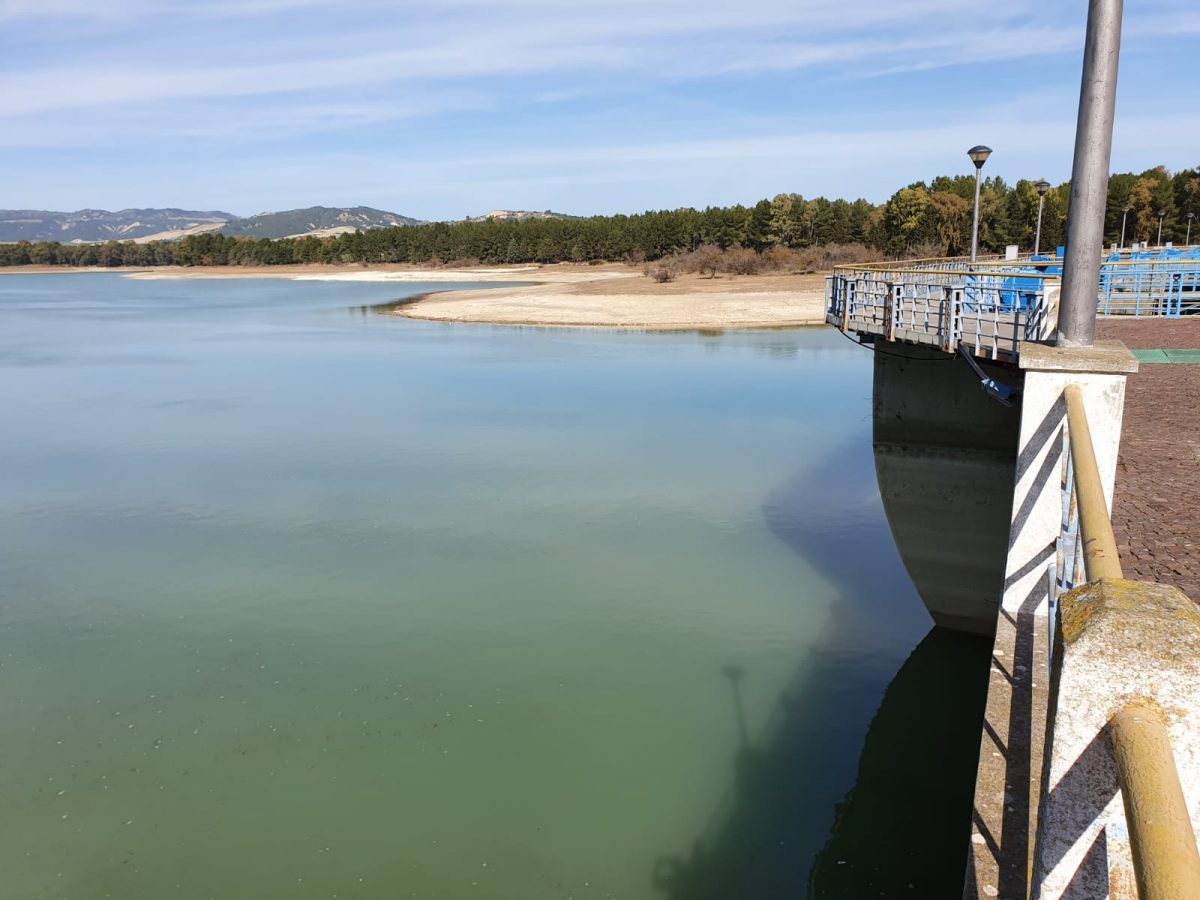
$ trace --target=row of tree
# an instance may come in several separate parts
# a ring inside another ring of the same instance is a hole
[[[899,190],[871,218],[865,241],[892,256],[959,255],[969,251],[974,185],[974,176],[936,177],[930,184],[918,183]],[[1183,170],[1173,175],[1162,166],[1139,174],[1127,173],[1110,176],[1105,226],[1105,244],[1157,241],[1160,218],[1162,222],[1162,240],[1181,243],[1188,237],[1189,213],[1200,213],[1200,168]],[[1001,178],[985,179],[980,189],[980,248],[994,252],[1014,244],[1028,251],[1035,243],[1039,198],[1035,183],[1024,179],[1009,187]],[[1052,250],[1065,241],[1069,210],[1070,182],[1049,188],[1045,193],[1040,248]]]
[[[270,265],[308,263],[474,263],[493,264],[610,261],[634,258],[652,260],[709,245],[721,248],[746,247],[760,252],[772,247],[797,249],[819,245],[862,243],[893,257],[960,255],[970,248],[974,175],[941,176],[900,189],[884,204],[781,194],[752,206],[715,207],[572,219],[438,223],[380,229],[321,238],[257,239],[205,233],[170,242],[82,244],[43,242],[0,245],[0,265],[131,266]],[[1200,211],[1200,167],[1174,173],[1158,167],[1139,174],[1117,174],[1110,177],[1105,242],[1118,242],[1124,219],[1126,241],[1156,241],[1161,216],[1163,240],[1184,241],[1190,212]],[[1029,250],[1034,242],[1039,197],[1034,183],[1023,179],[1011,187],[999,178],[987,178],[981,188],[979,241],[983,251],[999,251],[1012,243]],[[1069,211],[1069,183],[1046,191],[1040,247],[1049,250],[1063,243]]]

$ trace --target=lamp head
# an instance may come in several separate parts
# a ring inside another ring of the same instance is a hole
[[[1051,186],[1049,182],[1044,179],[1042,179],[1034,183],[1034,187],[1035,187],[1039,196],[1043,196],[1047,193]]]
[[[969,157],[972,161],[977,169],[981,169],[985,162],[992,152],[991,148],[983,145],[976,145],[967,151]]]
[[[1165,210],[1160,209],[1159,211],[1158,209],[1157,215],[1161,218],[1165,217],[1166,213]]]

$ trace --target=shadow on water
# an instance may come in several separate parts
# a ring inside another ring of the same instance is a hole
[[[659,858],[652,883],[667,900],[763,900],[786,897],[950,897],[962,894],[976,759],[986,688],[989,641],[930,628],[897,671],[897,663],[929,622],[897,554],[875,487],[869,437],[863,435],[811,472],[779,488],[763,505],[771,531],[839,587],[841,596],[826,634],[797,670],[761,734],[752,741],[742,711],[739,687],[754,674],[732,663],[721,669],[732,695],[733,722],[739,736],[731,788],[705,830],[684,855]]]
[[[969,825],[987,680],[986,662],[992,645],[986,639],[934,628],[924,637],[889,685],[865,737],[855,785],[837,806],[828,841],[814,860],[809,879],[810,897],[960,897],[968,853]]]
[[[389,315],[402,308],[416,303],[436,292],[425,291],[421,293],[382,302],[366,305],[358,305],[347,307],[347,312],[362,318],[368,318],[374,315]]]

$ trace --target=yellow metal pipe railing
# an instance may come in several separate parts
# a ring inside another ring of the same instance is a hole
[[[1120,708],[1109,721],[1108,729],[1126,815],[1132,862],[1140,900],[1173,900],[1185,897],[1200,897],[1200,859],[1163,712],[1151,701],[1140,697]],[[1088,582],[1123,577],[1080,386],[1070,383],[1062,391],[1067,409],[1067,424],[1085,572]]]
[[[1068,433],[1078,507],[1080,537],[1082,544],[1085,571],[1088,582],[1106,578],[1119,579],[1123,576],[1085,409],[1080,387],[1076,384],[1068,384],[1063,393],[1067,408]]]
[[[1143,701],[1134,701],[1116,713],[1109,722],[1110,737],[1123,799],[1135,879],[1140,900],[1178,900],[1182,898],[1200,898],[1200,856],[1170,743],[1169,733],[1163,715],[1155,706]]]

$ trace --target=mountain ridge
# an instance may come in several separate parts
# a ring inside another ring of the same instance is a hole
[[[364,206],[348,207],[316,206],[241,217],[219,210],[200,211],[177,208],[128,208],[114,211],[88,208],[68,212],[30,209],[0,211],[0,243],[55,241],[63,243],[100,243],[112,240],[146,242],[157,240],[178,240],[191,234],[210,232],[264,238],[299,237],[310,233],[321,234],[420,224],[422,220]]]
[[[564,213],[558,213],[551,210],[539,211],[496,209],[484,215],[472,217],[468,217],[463,221],[476,222],[484,222],[489,220],[498,221],[522,221],[538,219],[556,219],[565,220],[578,219],[583,217],[569,215]]]
[[[248,217],[233,219],[219,230],[225,235],[265,238],[297,237],[316,232],[329,233],[333,230],[371,230],[377,228],[418,225],[424,223],[419,219],[365,206],[345,207],[314,206],[299,209],[262,213]]]
[[[191,235],[213,232],[231,236],[277,239],[309,236],[322,237],[348,232],[427,224],[425,220],[367,206],[339,207],[312,206],[280,211],[267,211],[248,216],[239,216],[219,210],[191,210],[179,208],[145,208],[131,207],[115,211],[87,208],[68,212],[44,210],[0,210],[0,243],[55,241],[66,244],[132,240],[139,243],[180,240]],[[480,216],[468,217],[457,221],[478,222],[513,222],[548,219],[573,220],[581,217],[547,210],[541,211],[496,209]]]
[[[0,210],[0,242],[56,240],[62,242],[101,242],[109,240],[134,240],[154,233],[185,229],[227,221],[235,217],[220,210],[201,211],[172,208],[130,208],[114,211],[87,208],[70,212],[26,209],[20,210]]]

